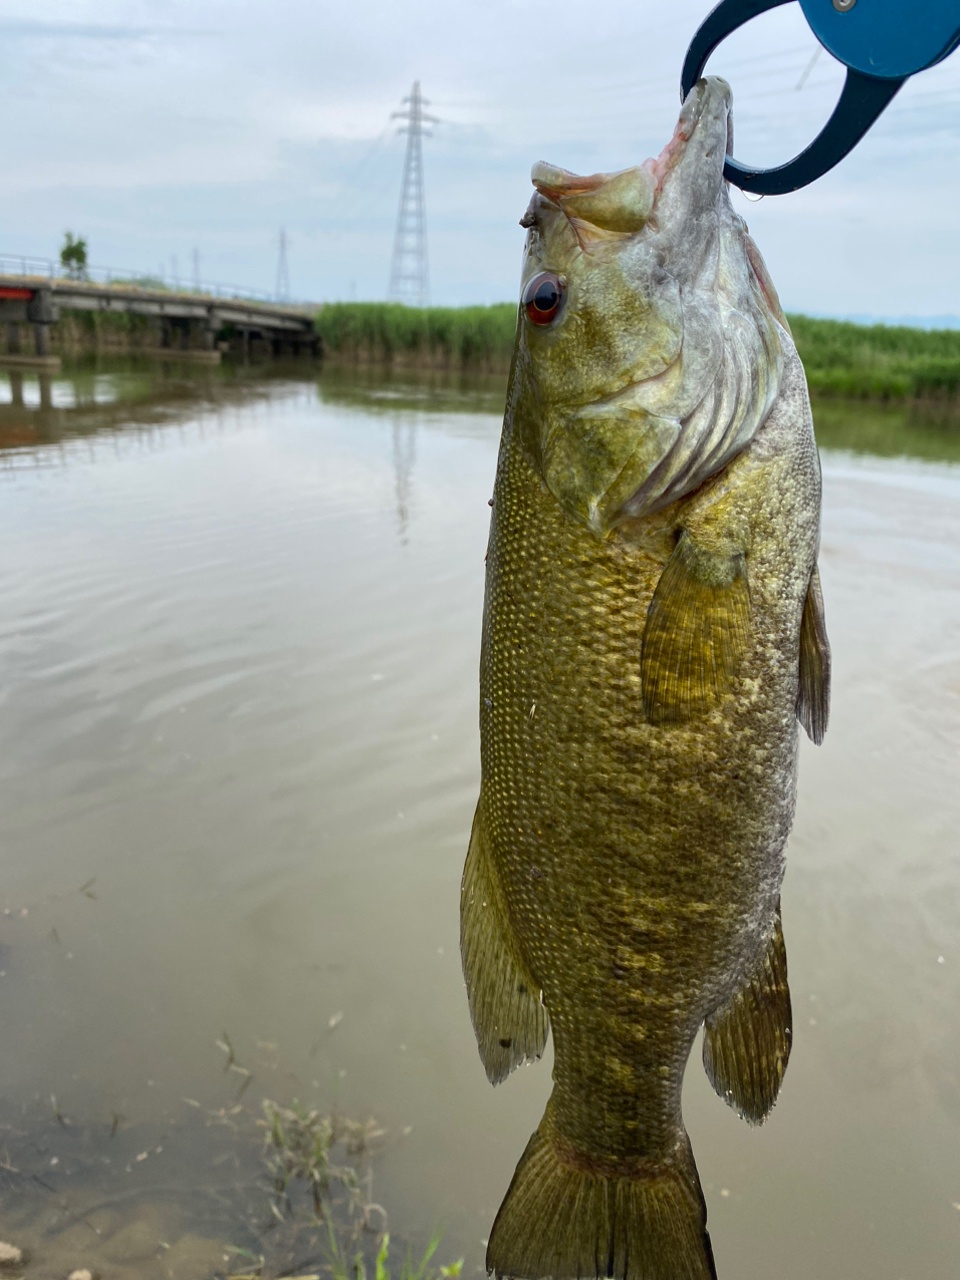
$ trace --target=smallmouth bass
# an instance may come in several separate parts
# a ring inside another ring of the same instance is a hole
[[[487,1076],[496,1084],[521,1062],[538,1058],[553,1027],[555,1084],[544,1117],[525,1150],[490,1235],[486,1265],[496,1276],[640,1280],[715,1280],[705,1205],[680,1106],[683,1073],[695,1036],[704,1024],[704,1064],[715,1089],[750,1122],[761,1123],[775,1101],[791,1047],[791,1014],[778,900],[795,801],[798,719],[816,742],[826,729],[830,663],[818,577],[820,473],[803,370],[765,265],[729,199],[722,171],[732,123],[729,86],[709,77],[687,96],[674,137],[657,160],[617,174],[581,177],[542,163],[533,169],[520,309],[491,517],[481,659],[481,789],[464,873],[461,903],[462,956],[472,1018]]]

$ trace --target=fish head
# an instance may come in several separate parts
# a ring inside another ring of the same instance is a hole
[[[519,428],[546,483],[568,513],[587,522],[601,536],[632,519],[656,511],[695,488],[748,444],[772,406],[782,369],[781,326],[786,324],[756,248],[730,204],[722,169],[731,139],[731,93],[724,80],[701,79],[685,100],[673,138],[658,158],[616,173],[582,176],[539,162],[531,171],[535,193],[521,223],[527,228],[516,353],[510,399]]]

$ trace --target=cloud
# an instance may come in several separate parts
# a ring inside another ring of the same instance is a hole
[[[111,26],[99,24],[83,24],[20,18],[0,18],[0,37],[7,38],[62,40],[93,40],[97,41],[138,40],[157,33],[155,29],[125,26]]]
[[[417,78],[442,122],[424,146],[432,289],[438,302],[490,301],[515,296],[522,233],[516,222],[528,201],[530,163],[544,158],[583,172],[624,167],[659,151],[677,120],[679,69],[688,42],[706,10],[705,0],[677,0],[667,9],[651,0],[612,0],[586,17],[580,0],[552,0],[548,14],[527,0],[366,0],[363,6],[284,0],[269,11],[249,0],[107,0],[35,0],[29,13],[0,16],[0,113],[17,127],[4,131],[0,250],[53,257],[67,226],[87,236],[95,261],[148,270],[199,249],[205,275],[268,288],[275,275],[278,229],[287,227],[292,291],[306,298],[384,296],[405,146],[389,116]],[[955,162],[960,144],[960,56],[911,81],[854,154],[837,170],[803,193],[753,204],[738,198],[788,306],[824,313],[930,314],[957,310],[953,282],[960,277],[960,245],[952,231],[960,197]],[[834,108],[843,70],[822,54],[797,89],[817,46],[797,5],[787,5],[748,25],[719,49],[709,67],[730,79],[736,99],[737,156],[767,164],[787,160],[810,141]]]

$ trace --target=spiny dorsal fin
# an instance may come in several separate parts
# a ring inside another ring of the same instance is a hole
[[[548,1015],[539,998],[539,991],[522,963],[499,883],[485,844],[482,793],[474,821],[461,887],[461,953],[471,1016],[481,1056],[490,1083],[498,1084],[519,1064],[542,1057],[548,1033]]]
[[[706,1073],[717,1093],[751,1123],[760,1125],[774,1105],[788,1062],[792,1038],[792,1020],[785,947],[778,905],[775,927],[764,956],[752,977],[729,1002],[707,1018],[704,1031],[703,1058]]]
[[[796,715],[812,742],[818,745],[822,742],[827,728],[829,712],[831,665],[831,653],[826,630],[823,600],[818,569],[815,565],[809,584],[803,610],[800,635],[799,680]]]
[[[750,596],[743,554],[724,555],[704,550],[684,531],[665,568],[649,606],[643,641],[641,669],[644,710],[651,724],[681,722],[706,713],[730,691],[740,667],[750,630]]]

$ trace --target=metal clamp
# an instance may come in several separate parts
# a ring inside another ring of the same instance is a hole
[[[846,81],[834,112],[814,142],[790,162],[772,169],[743,165],[728,155],[724,169],[725,178],[742,189],[756,194],[782,194],[799,189],[817,179],[843,159],[862,138],[909,77],[945,58],[960,45],[960,15],[955,0],[850,0],[798,0],[811,28],[823,47],[847,67]],[[694,36],[683,64],[681,94],[684,99],[702,75],[711,53],[730,34],[751,19],[791,0],[721,0]]]

